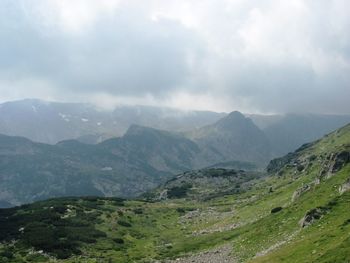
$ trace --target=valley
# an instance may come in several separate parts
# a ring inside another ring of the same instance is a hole
[[[0,246],[0,256],[4,262],[172,262],[198,262],[202,259],[226,260],[232,262],[348,262],[350,254],[350,205],[349,179],[350,169],[350,126],[348,125],[315,142],[304,146],[288,156],[270,162],[267,174],[251,172],[251,176],[243,176],[244,172],[219,168],[210,168],[181,174],[143,197],[131,200],[100,197],[81,197],[52,199],[14,208],[0,210],[0,227],[2,242]],[[240,187],[232,189],[233,182],[237,182]],[[45,236],[35,234],[45,232]]]

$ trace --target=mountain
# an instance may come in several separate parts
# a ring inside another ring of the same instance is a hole
[[[186,135],[196,142],[202,150],[198,163],[202,166],[201,159],[208,163],[208,159],[210,163],[220,162],[237,161],[246,161],[259,164],[261,165],[269,161],[270,155],[270,148],[268,140],[263,132],[248,118],[239,112],[236,111],[229,114],[211,125],[205,126]]]
[[[135,124],[157,128],[172,131],[181,131],[188,130],[212,123],[224,116],[226,114],[204,111],[184,111],[168,108],[144,106],[121,106],[109,111],[99,109],[92,105],[84,103],[66,103],[50,102],[32,99],[9,102],[0,104],[0,133],[11,136],[22,136],[37,142],[53,144],[63,140],[77,139],[85,143],[98,143],[106,139],[123,135],[127,130],[131,124]]]
[[[228,114],[205,111],[186,111],[163,107],[141,106],[119,106],[112,110],[101,110],[92,105],[84,103],[64,103],[43,101],[34,99],[25,100],[8,102],[0,104],[0,134],[25,137],[33,141],[51,144],[55,144],[60,141],[75,139],[85,143],[94,144],[99,143],[107,139],[122,136],[132,124],[173,132],[182,132],[196,137],[203,133],[213,133],[208,137],[213,137],[215,132],[219,133],[216,139],[211,140],[210,144],[214,143],[217,145],[212,149],[207,149],[207,155],[201,159],[222,162],[220,155],[233,156],[236,161],[241,159],[248,160],[247,157],[252,156],[251,160],[255,161],[258,159],[260,163],[266,163],[270,157],[278,157],[296,149],[302,144],[316,139],[350,122],[350,115],[345,115],[295,114],[273,115],[245,114],[265,135],[269,142],[269,155],[261,154],[261,149],[253,149],[260,154],[252,154],[242,151],[243,158],[239,158],[235,152],[230,150],[219,142],[226,133],[222,131],[229,127],[215,127],[218,121],[228,116]],[[255,132],[251,137],[252,141],[259,137],[258,144],[262,143],[262,136]],[[237,117],[237,123],[231,126],[237,127],[233,131],[241,125]],[[196,167],[204,167],[202,161]],[[246,141],[249,149],[253,144]],[[235,145],[235,149],[239,149],[239,145]],[[201,142],[206,139],[198,138]],[[245,132],[246,126],[241,132]],[[254,130],[251,126],[249,130]],[[262,145],[263,149],[266,143]]]
[[[53,145],[34,142],[22,137],[15,137],[0,135],[0,200],[4,207],[60,196],[84,196],[89,195],[131,197],[137,196],[167,180],[170,176],[196,168],[211,167],[226,167],[256,169],[255,165],[250,162],[257,162],[261,165],[256,157],[263,152],[263,145],[258,141],[261,134],[251,121],[236,111],[212,125],[198,130],[202,136],[191,140],[181,134],[132,124],[122,137],[109,139],[97,144],[86,144],[76,140],[66,140]]]
[[[190,170],[193,166],[193,160],[199,151],[198,146],[190,140],[178,134],[152,128],[135,125],[131,125],[124,137],[107,140],[98,145],[100,147],[122,158],[127,163],[134,163],[144,167],[150,166],[159,171],[175,173],[175,174],[185,170]]]
[[[309,114],[287,114],[283,115],[248,115],[259,128],[264,132],[270,143],[271,147],[271,154],[275,157],[284,155],[297,149],[300,145],[317,139],[332,131],[341,127],[350,122],[350,115],[331,115]]]
[[[312,143],[305,145],[289,155],[271,161],[267,170],[267,176],[244,179],[243,172],[223,169],[207,169],[181,174],[150,192],[157,194],[167,189],[167,197],[158,201],[149,199],[125,200],[117,198],[85,197],[51,199],[13,208],[0,210],[0,256],[3,262],[83,262],[87,261],[114,262],[162,262],[173,263],[202,262],[249,262],[253,263],[270,262],[282,262],[291,263],[300,262],[341,263],[350,262],[350,124]],[[244,186],[232,191],[232,183]]]
[[[93,195],[104,196],[121,196],[126,197],[135,196],[162,183],[173,174],[192,168],[191,161],[198,150],[197,146],[191,141],[183,137],[164,131],[132,125],[123,137],[107,140],[102,143],[95,145],[84,144],[74,140],[62,141],[55,145],[36,143],[24,138],[0,135],[0,201],[9,204],[16,205],[52,197],[65,196]]]

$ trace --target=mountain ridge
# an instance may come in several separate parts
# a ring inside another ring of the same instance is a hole
[[[156,196],[167,188],[167,198],[152,201],[141,199],[128,200],[116,198],[94,197],[83,197],[51,199],[9,209],[0,209],[0,256],[7,262],[27,261],[56,262],[69,263],[83,260],[129,262],[161,261],[170,263],[181,262],[248,262],[252,263],[283,262],[290,263],[299,262],[342,263],[350,260],[350,123],[312,143],[307,144],[288,156],[271,161],[268,176],[253,178],[253,184],[239,171],[223,169],[207,169],[180,174],[172,179],[156,190]],[[245,179],[247,184],[241,189],[232,188],[232,183],[236,182],[243,186]],[[209,188],[203,187],[208,182]]]

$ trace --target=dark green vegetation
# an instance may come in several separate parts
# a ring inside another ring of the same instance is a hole
[[[144,197],[153,200],[162,200],[178,198],[185,198],[189,200],[203,200],[201,201],[212,199],[215,197],[221,197],[227,195],[242,193],[251,189],[258,179],[266,175],[264,172],[237,170],[218,168],[207,168],[204,169],[186,172],[175,177],[156,189],[145,194]]]
[[[316,142],[303,147],[288,157],[273,161],[269,166],[270,176],[261,178],[253,177],[246,181],[247,188],[233,193],[225,193],[224,178],[238,179],[241,172],[219,169],[210,169],[184,174],[168,182],[154,192],[159,193],[170,185],[174,195],[161,201],[130,200],[108,199],[104,198],[86,199],[82,198],[49,200],[11,209],[1,210],[1,226],[9,225],[1,228],[1,238],[0,253],[3,262],[53,262],[55,257],[71,256],[57,262],[147,262],[181,256],[228,243],[232,249],[232,254],[238,262],[350,262],[350,124]],[[201,186],[199,178],[209,181],[209,190],[214,188],[216,178],[223,189],[219,195],[211,196]],[[64,221],[76,238],[68,237],[69,233],[62,229],[62,238],[55,239],[56,231]],[[42,242],[30,233],[46,228],[48,244]],[[57,242],[63,242],[63,247],[56,248]],[[43,222],[37,223],[40,216]],[[250,180],[255,181],[250,186]],[[80,231],[84,228],[90,231]]]
[[[95,228],[95,224],[100,221],[99,217],[103,214],[103,207],[104,201],[96,198],[86,198],[82,199],[66,198],[54,199],[43,202],[39,202],[28,205],[23,205],[20,210],[13,208],[5,210],[0,210],[0,235],[4,241],[11,242],[11,240],[20,240],[15,246],[22,247],[32,247],[37,250],[42,250],[60,259],[64,259],[76,254],[81,254],[80,248],[80,244],[85,243],[96,243],[98,238],[106,237],[105,233]],[[123,200],[115,198],[105,199],[113,204],[119,206],[123,206]],[[12,252],[10,248],[6,253]],[[10,258],[8,254],[5,258]]]

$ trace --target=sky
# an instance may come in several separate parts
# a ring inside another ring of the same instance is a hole
[[[119,0],[0,0],[0,102],[29,98],[68,102],[89,102],[108,109],[121,104],[168,106],[184,109],[223,111],[239,110],[250,113],[276,113],[299,112],[338,114],[350,114],[350,1],[344,0]]]

